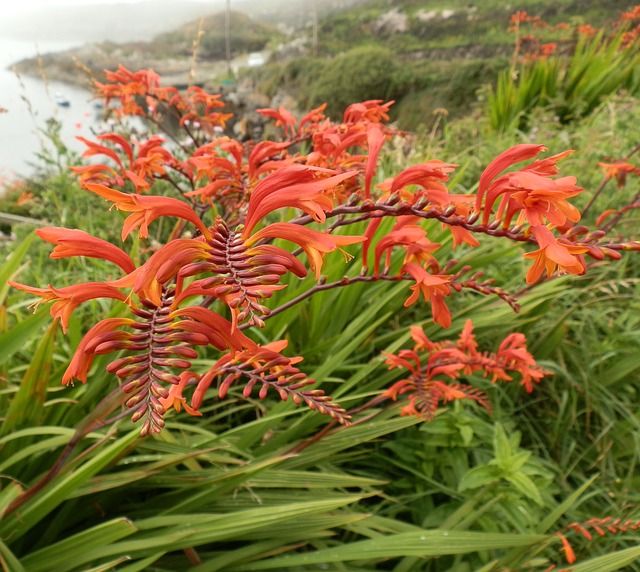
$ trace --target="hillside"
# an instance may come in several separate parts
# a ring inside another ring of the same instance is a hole
[[[538,15],[551,24],[562,22],[602,24],[633,5],[627,0],[610,0],[605,8],[599,0],[529,0],[514,4],[506,0],[471,3],[467,0],[303,0],[292,3],[282,0],[272,0],[267,4],[252,0],[235,0],[233,5],[247,8],[251,16],[237,10],[231,13],[230,46],[236,72],[247,65],[247,53],[261,51],[271,54],[271,63],[249,73],[249,89],[278,102],[285,100],[301,109],[329,102],[328,112],[336,116],[351,101],[373,98],[396,99],[393,115],[402,128],[416,129],[420,123],[432,124],[434,111],[455,116],[469,112],[481,87],[494,79],[507,63],[513,49],[513,36],[508,30],[510,15],[519,9]],[[49,77],[72,83],[89,85],[88,78],[101,79],[103,69],[113,69],[120,63],[131,69],[153,68],[169,83],[183,85],[189,82],[210,83],[226,73],[225,12],[221,12],[184,23],[170,31],[162,31],[149,41],[118,43],[112,41],[93,44],[65,53],[43,56],[44,68]],[[27,60],[15,66],[22,74],[40,75],[42,67],[34,60]],[[313,7],[318,14],[317,45],[312,45]],[[193,49],[197,39],[197,56],[194,66]],[[160,5],[172,5],[170,0],[162,0]],[[154,9],[149,17],[158,16]]]
[[[93,80],[103,81],[103,69],[114,69],[120,64],[130,69],[154,68],[168,82],[182,84],[188,81],[203,82],[226,71],[225,59],[225,13],[221,12],[186,23],[172,31],[158,35],[148,42],[142,41],[119,43],[108,41],[86,45],[77,49],[42,56],[42,65],[34,58],[14,63],[14,69],[26,75],[39,76],[44,68],[48,77],[73,84],[90,86]],[[280,34],[270,25],[254,21],[244,13],[232,11],[230,17],[231,57],[265,49],[268,43],[279,38]],[[199,38],[195,67],[193,58],[194,42]]]
[[[346,9],[322,19],[319,26],[315,58],[309,48],[284,54],[269,66],[255,72],[260,89],[272,96],[283,89],[294,98],[302,110],[328,101],[328,111],[336,117],[350,101],[373,98],[394,99],[393,118],[405,129],[416,130],[420,124],[432,125],[435,112],[451,116],[469,113],[478,97],[478,90],[495,79],[499,71],[506,66],[513,51],[513,34],[508,31],[510,16],[517,10],[526,10],[553,25],[563,22],[586,23],[598,26],[611,21],[634,4],[628,0],[612,0],[605,6],[598,0],[529,0],[516,3],[505,0],[472,3],[467,0],[371,0],[353,8]]]
[[[155,36],[145,49],[155,57],[190,57],[193,52],[193,43],[202,31],[198,51],[198,56],[201,61],[212,61],[225,59],[226,55],[225,43],[226,35],[226,14],[221,12],[188,23],[172,31]],[[271,40],[277,40],[280,35],[272,26],[254,20],[244,13],[235,11],[230,11],[230,47],[232,56],[263,50]]]

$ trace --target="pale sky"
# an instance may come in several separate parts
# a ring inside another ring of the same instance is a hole
[[[156,0],[21,0],[18,2],[3,2],[2,8],[2,12],[4,16],[16,14],[25,14],[44,7],[71,6],[99,4],[141,3],[151,3]],[[208,2],[215,5],[223,4],[226,0],[187,0],[190,2],[198,2],[203,3]],[[231,0],[232,4],[235,0]]]

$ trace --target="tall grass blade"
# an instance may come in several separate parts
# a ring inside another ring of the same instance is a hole
[[[4,364],[14,357],[16,353],[23,349],[29,342],[37,337],[37,333],[41,331],[43,325],[51,319],[46,309],[42,309],[35,314],[22,320],[0,335],[0,365]]]
[[[239,566],[234,570],[241,571],[276,569],[285,570],[295,566],[362,560],[367,561],[378,559],[411,556],[437,556],[469,553],[481,550],[489,550],[531,545],[544,541],[546,537],[542,535],[527,535],[435,530],[425,530],[420,532],[402,533],[342,545],[309,553],[281,557]]]
[[[29,250],[36,235],[32,232],[24,238],[16,248],[12,250],[11,254],[7,261],[0,267],[0,305],[4,304],[10,287],[8,281],[12,279],[19,273],[22,262]]]
[[[37,346],[32,360],[23,377],[17,392],[12,400],[4,421],[0,429],[0,435],[4,435],[21,428],[41,425],[44,406],[46,398],[52,365],[52,359],[56,335],[58,328],[58,321],[53,321]]]
[[[7,546],[1,539],[0,541],[0,564],[2,565],[2,569],[6,572],[27,572],[27,570],[20,562]]]
[[[95,559],[93,555],[95,550],[113,543],[134,533],[138,530],[132,522],[124,517],[116,520],[110,521],[88,529],[26,556],[22,561],[30,572],[48,572],[52,570],[60,571],[75,569]]]
[[[582,563],[571,565],[571,572],[611,572],[624,570],[626,566],[635,562],[640,558],[640,546],[637,546],[602,556],[594,558]]]

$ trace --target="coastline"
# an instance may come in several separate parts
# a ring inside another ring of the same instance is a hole
[[[53,80],[85,89],[91,90],[95,81],[104,81],[104,70],[112,70],[122,65],[133,71],[151,68],[159,74],[163,84],[179,85],[198,84],[211,81],[216,76],[226,72],[226,61],[199,61],[196,57],[195,66],[193,57],[164,57],[160,59],[151,55],[140,43],[122,44],[105,43],[99,44],[89,44],[62,52],[48,53],[36,57],[23,59],[11,64],[8,69],[18,74],[47,81]]]

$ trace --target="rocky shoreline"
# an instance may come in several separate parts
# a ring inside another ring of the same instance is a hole
[[[159,74],[164,85],[174,85],[203,84],[226,72],[226,61],[200,61],[184,57],[167,57],[160,59],[149,54],[144,43],[124,44],[103,43],[101,44],[90,44],[67,51],[47,54],[19,61],[10,66],[11,70],[19,74],[34,77],[48,81],[58,81],[91,90],[95,81],[104,81],[104,70],[116,69],[120,64],[134,71],[151,68]],[[233,65],[240,66],[243,58],[236,58]]]

